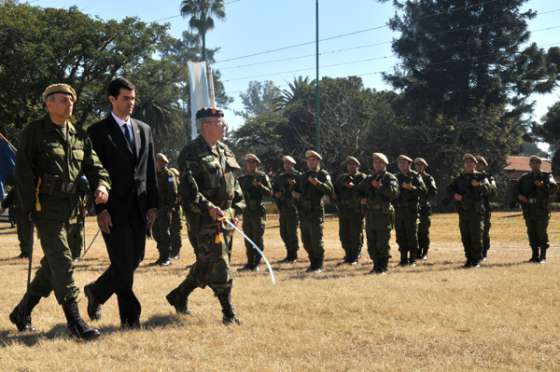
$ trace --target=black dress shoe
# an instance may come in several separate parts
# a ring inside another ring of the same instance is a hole
[[[92,290],[93,284],[92,282],[84,287],[84,293],[88,302],[87,305],[87,312],[89,317],[92,321],[101,319],[101,304],[97,302]]]

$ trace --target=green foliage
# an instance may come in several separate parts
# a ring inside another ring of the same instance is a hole
[[[183,17],[189,17],[189,24],[190,28],[196,30],[201,40],[201,57],[202,61],[207,61],[206,48],[206,34],[215,27],[215,19],[221,20],[225,19],[225,5],[223,0],[181,0],[180,12]]]

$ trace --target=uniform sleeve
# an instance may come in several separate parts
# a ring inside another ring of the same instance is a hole
[[[391,201],[397,199],[399,195],[400,185],[399,187],[398,180],[394,177],[387,177],[382,180],[382,181],[380,186],[378,190],[383,196]]]
[[[237,180],[235,181],[234,196],[234,197],[232,201],[231,211],[232,217],[234,217],[238,215],[241,215],[246,206],[242,191],[239,183]]]
[[[110,178],[108,173],[101,163],[94,149],[90,139],[86,136],[84,140],[85,150],[86,148],[83,167],[84,173],[89,183],[91,191],[93,192],[100,186],[105,186],[109,191],[111,187]]]
[[[34,134],[31,126],[27,126],[20,137],[19,145],[19,149],[16,154],[15,180],[16,190],[19,195],[18,200],[22,203],[22,207],[25,215],[28,215],[35,210],[35,201],[36,203],[35,191],[36,183],[39,175],[35,174],[35,170],[33,166],[33,150],[35,147],[34,138]]]
[[[371,185],[372,177],[366,177],[357,185],[357,189],[358,195],[362,198],[367,198],[368,196],[369,191],[372,186]]]
[[[428,181],[426,185],[427,189],[427,196],[428,198],[432,198],[436,196],[438,190],[437,187],[434,177],[430,175],[428,178]]]
[[[332,183],[330,175],[328,173],[324,173],[325,177],[325,179],[323,182],[319,181],[319,183],[314,187],[318,188],[321,193],[326,196],[330,196],[332,195],[334,191],[334,187]]]
[[[420,174],[417,174],[415,178],[414,177],[415,188],[416,186],[415,194],[419,197],[421,197],[427,194],[427,188]]]

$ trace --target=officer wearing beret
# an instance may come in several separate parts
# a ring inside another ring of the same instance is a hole
[[[537,156],[531,156],[529,162],[531,172],[524,174],[517,183],[515,192],[516,198],[521,204],[530,246],[532,251],[532,255],[529,261],[535,263],[546,263],[546,253],[549,246],[549,242],[547,230],[550,217],[549,199],[558,191],[558,186],[552,174],[541,171],[542,160]]]
[[[397,242],[401,256],[400,265],[403,266],[409,265],[414,266],[418,255],[418,246],[417,233],[419,206],[420,200],[426,193],[426,187],[421,176],[415,171],[411,169],[413,161],[411,158],[405,155],[400,155],[397,160],[397,164],[400,172],[396,174],[400,189],[398,198],[394,201],[395,211],[395,226]]]
[[[297,231],[299,223],[299,218],[296,203],[292,196],[292,192],[301,173],[295,169],[296,161],[292,156],[286,155],[282,157],[283,168],[283,172],[276,177],[273,184],[274,199],[278,209],[279,214],[280,234],[286,248],[287,256],[280,263],[295,263],[298,257],[299,243]]]
[[[156,156],[156,169],[157,175],[159,203],[157,213],[157,217],[152,228],[153,236],[157,243],[157,248],[159,252],[159,258],[151,265],[166,266],[170,265],[171,249],[171,229],[173,212],[178,206],[178,184],[175,176],[167,166],[169,163],[167,156],[159,152]]]
[[[241,189],[234,173],[241,169],[232,151],[222,142],[226,129],[221,110],[214,108],[205,108],[198,111],[196,117],[200,135],[196,139],[185,146],[181,152],[179,159],[181,177],[180,184],[180,191],[189,231],[189,236],[192,241],[196,256],[196,261],[183,282],[165,297],[178,313],[188,313],[187,298],[195,288],[209,286],[214,292],[222,307],[223,319],[224,324],[239,323],[231,301],[231,294],[233,278],[230,270],[229,253],[229,244],[233,232],[227,229],[223,219],[230,219],[233,223],[237,223],[237,216],[241,214],[245,206]]]
[[[488,163],[484,157],[480,155],[476,155],[477,162],[476,169],[483,177],[485,177],[490,185],[490,193],[484,198],[485,210],[483,222],[482,259],[484,262],[487,258],[487,255],[490,248],[490,236],[489,232],[491,227],[491,202],[496,198],[497,194],[497,187],[496,182],[493,176],[487,172],[488,167]]]
[[[74,282],[73,273],[72,253],[68,244],[68,225],[76,220],[79,206],[76,185],[82,173],[87,177],[95,197],[95,204],[107,203],[110,184],[108,173],[102,166],[86,134],[74,126],[69,120],[77,97],[73,88],[66,84],[54,84],[47,87],[42,95],[48,115],[41,119],[28,125],[22,133],[16,161],[16,185],[25,214],[35,222],[44,254],[41,264],[23,298],[10,315],[11,322],[15,324],[19,331],[32,330],[31,313],[42,297],[47,297],[53,290],[57,301],[63,308],[71,336],[86,340],[97,338],[100,334],[98,330],[87,325],[81,317],[77,303],[79,291]]]
[[[358,159],[352,156],[348,156],[345,162],[346,172],[342,173],[337,179],[335,185],[336,200],[339,211],[339,236],[342,247],[345,253],[343,263],[354,265],[358,264],[358,259],[360,255],[363,243],[364,216],[360,207],[360,197],[357,190],[357,186],[366,178],[365,174],[359,171],[360,163]]]
[[[321,168],[320,163],[322,159],[320,154],[312,150],[308,150],[305,155],[308,170],[301,175],[292,194],[297,201],[301,225],[300,227],[304,248],[307,252],[310,260],[310,265],[307,270],[307,272],[317,273],[322,271],[324,257],[323,234],[324,211],[323,196],[331,196],[334,191],[330,175],[327,171]]]
[[[381,275],[387,273],[390,248],[389,244],[391,235],[391,231],[394,225],[394,209],[392,202],[399,196],[399,186],[397,178],[386,170],[389,163],[387,157],[381,153],[373,153],[372,157],[373,161],[373,173],[365,178],[358,186],[358,191],[361,197],[361,206],[366,216],[366,231],[368,250],[369,255],[373,262],[373,267],[370,273]]]
[[[479,268],[482,257],[482,246],[483,220],[485,212],[485,199],[491,192],[491,186],[486,177],[476,171],[477,158],[473,155],[468,153],[463,156],[463,172],[458,177],[454,178],[447,190],[449,195],[448,199],[454,200],[456,205],[459,216],[459,225],[461,236],[466,258],[465,268]]]
[[[428,164],[424,158],[419,157],[414,160],[415,169],[421,177],[426,187],[426,193],[420,196],[419,211],[418,238],[418,259],[427,260],[430,243],[430,238],[429,231],[431,224],[431,201],[435,196],[437,192],[437,186],[435,180],[432,175],[427,172]]]
[[[254,154],[247,154],[245,158],[245,164],[246,174],[239,178],[239,182],[245,201],[246,207],[243,213],[243,232],[262,250],[264,250],[264,245],[263,238],[265,230],[266,218],[266,211],[263,204],[263,198],[272,194],[272,188],[268,176],[263,172],[258,169],[261,163],[260,159]],[[239,271],[258,271],[258,267],[261,261],[261,257],[248,241],[245,241],[247,262]]]

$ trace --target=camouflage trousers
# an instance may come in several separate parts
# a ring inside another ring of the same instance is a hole
[[[482,247],[483,225],[483,216],[480,212],[459,212],[459,226],[466,259],[471,263],[478,263],[482,257]]]
[[[349,263],[357,261],[361,253],[363,242],[364,219],[361,213],[341,213],[339,217],[339,237],[343,249],[345,253],[344,261]]]
[[[172,213],[170,209],[166,208],[160,208],[157,212],[157,216],[156,220],[153,225],[152,230],[153,236],[157,244],[157,248],[159,252],[159,260],[169,260],[171,253],[171,234],[170,230],[172,219]]]
[[[490,247],[490,240],[491,218],[491,213],[490,211],[486,211],[484,215],[483,224],[483,230],[482,251],[482,257],[486,258],[487,256],[487,252],[489,251]]]
[[[547,230],[550,218],[550,212],[542,210],[537,213],[530,213],[524,212],[524,216],[530,247],[540,255],[549,248],[549,239]]]
[[[193,288],[198,287],[202,288],[209,286],[216,294],[225,293],[231,289],[232,285],[232,276],[229,263],[229,247],[231,240],[231,231],[221,230],[221,239],[216,240],[216,225],[207,225],[202,227],[197,231],[192,233],[193,240],[195,240],[194,248],[196,256],[196,260],[189,272],[185,280],[177,288],[180,293],[190,293],[189,288]]]
[[[56,221],[43,221],[36,222],[39,237],[44,254],[39,269],[37,270],[29,288],[29,294],[39,297],[48,297],[53,290],[59,304],[64,304],[71,301],[78,301],[79,290],[75,284],[73,276],[73,265],[72,254],[68,242],[68,232],[69,224],[64,222]]]
[[[34,231],[34,227],[28,216],[24,213],[22,209],[16,207],[15,213],[16,221],[16,226],[17,232],[20,248],[21,253],[25,255],[25,256],[29,256],[32,249],[33,249]]]
[[[84,241],[83,238],[83,227],[84,229],[83,221],[79,221],[68,225],[68,243],[72,254],[72,258],[75,259],[80,258]]]
[[[263,238],[265,230],[266,219],[266,215],[245,213],[243,216],[243,232],[264,252],[264,243]],[[246,239],[245,241],[247,261],[247,266],[251,268],[257,267],[260,263],[261,259],[260,255]]]
[[[430,245],[430,237],[431,215],[431,208],[421,208],[419,214],[418,235],[417,233],[418,241],[418,258],[425,257],[428,253]]]
[[[287,253],[286,259],[291,260],[295,260],[298,256],[297,252],[299,249],[299,242],[298,237],[297,230],[299,223],[298,213],[284,213],[280,212],[279,218],[280,230],[280,235],[286,247]]]
[[[181,232],[182,228],[181,219],[181,210],[180,206],[176,206],[176,207],[172,209],[171,216],[170,232],[171,238],[171,250],[170,254],[172,258],[180,254],[180,251],[182,247],[182,243]]]

